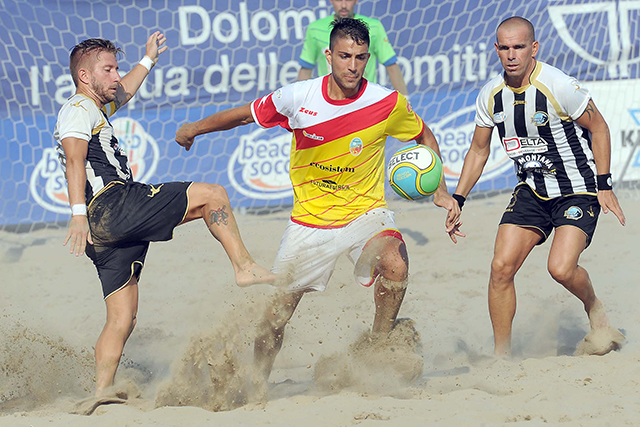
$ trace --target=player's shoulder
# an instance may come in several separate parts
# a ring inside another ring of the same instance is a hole
[[[93,100],[81,94],[75,94],[68,99],[61,107],[58,116],[59,120],[67,116],[78,115],[87,115],[92,116],[99,115],[100,111]]]
[[[479,94],[479,97],[489,97],[491,93],[492,93],[502,86],[505,86],[505,80],[501,72],[486,82],[482,87]]]
[[[330,28],[331,30],[330,23],[334,20],[333,15],[329,15],[325,17],[311,22],[308,26],[308,31],[325,31],[323,32],[330,31]]]
[[[536,80],[550,87],[558,85],[571,84],[576,81],[576,79],[557,68],[548,64],[538,61],[540,67],[540,71],[537,76]]]
[[[402,96],[398,91],[382,86],[378,84],[367,81],[365,91],[373,95],[377,95],[384,98],[395,93]]]
[[[362,15],[355,14],[353,18],[358,19],[364,21],[369,27],[370,31],[376,29],[383,28],[381,21],[375,18]]]

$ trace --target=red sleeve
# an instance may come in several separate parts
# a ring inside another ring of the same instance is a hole
[[[278,125],[290,131],[291,131],[288,118],[277,111],[272,99],[272,94],[269,94],[252,102],[251,107],[251,112],[256,123],[262,127],[267,128],[278,126]]]

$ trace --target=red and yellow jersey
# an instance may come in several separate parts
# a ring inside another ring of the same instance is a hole
[[[391,136],[401,141],[410,141],[420,136],[424,129],[424,122],[411,108],[405,97],[397,92],[363,80],[358,95],[341,101],[329,98],[327,91],[329,75],[315,79],[299,82],[286,86],[252,103],[251,110],[255,121],[262,127],[273,127],[279,125],[293,133],[290,161],[290,176],[294,192],[294,204],[291,218],[294,222],[311,227],[326,228],[342,227],[370,210],[386,206],[384,191],[385,171],[385,157],[384,150],[387,137]]]

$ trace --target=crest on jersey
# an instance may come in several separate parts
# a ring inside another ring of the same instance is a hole
[[[532,123],[536,126],[546,126],[549,121],[549,115],[545,112],[541,111],[537,111],[532,117],[531,119]]]
[[[570,206],[564,213],[564,217],[568,219],[577,220],[581,219],[583,217],[583,213],[582,209],[576,206]]]
[[[136,181],[146,182],[154,175],[159,159],[159,150],[155,139],[149,135],[140,123],[130,118],[118,118],[113,121],[114,135],[119,139],[117,149],[125,153],[128,158],[130,168]],[[64,214],[70,213],[67,185],[64,172],[55,148],[45,148],[40,159],[32,172],[29,186],[31,195],[39,205],[49,211]]]
[[[357,137],[356,137],[352,139],[350,143],[349,148],[350,153],[354,156],[359,156],[363,149],[363,143],[361,139]]]
[[[501,123],[505,121],[506,119],[506,114],[503,112],[498,112],[493,115],[493,119],[494,123]]]

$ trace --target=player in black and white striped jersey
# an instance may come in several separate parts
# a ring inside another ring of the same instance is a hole
[[[64,244],[70,243],[71,252],[78,256],[85,251],[96,267],[102,285],[107,311],[107,320],[95,348],[97,370],[96,395],[100,396],[112,384],[123,348],[136,323],[138,303],[138,283],[150,242],[171,240],[174,227],[203,217],[210,232],[223,246],[234,268],[236,284],[243,286],[259,283],[271,283],[275,278],[274,274],[256,264],[243,244],[226,192],[221,186],[207,183],[173,182],[151,185],[134,182],[125,152],[120,147],[109,118],[132,98],[166,47],[164,35],[158,31],[150,36],[146,44],[146,56],[125,76],[120,78],[116,55],[121,52],[110,40],[88,39],[75,46],[70,55],[70,71],[77,89],[75,94],[62,106],[54,132],[60,158],[67,180],[72,216]]]
[[[505,72],[490,80],[481,90],[476,103],[476,128],[454,197],[462,208],[465,198],[479,179],[489,155],[492,130],[496,128],[504,149],[514,162],[519,181],[502,218],[496,239],[489,286],[489,307],[494,333],[496,356],[509,355],[511,350],[511,327],[516,308],[514,277],[532,249],[546,240],[555,228],[555,234],[549,254],[548,269],[552,277],[580,299],[589,317],[592,332],[606,330],[607,342],[594,352],[604,353],[621,345],[625,338],[610,326],[603,304],[596,296],[587,271],[578,264],[579,256],[591,242],[601,207],[605,213],[613,212],[621,224],[625,224],[624,214],[612,189],[610,169],[610,137],[607,124],[595,105],[588,91],[576,79],[549,65],[535,60],[539,47],[532,24],[524,18],[512,17],[498,25],[495,47]],[[451,240],[456,243],[455,228],[450,233]]]

